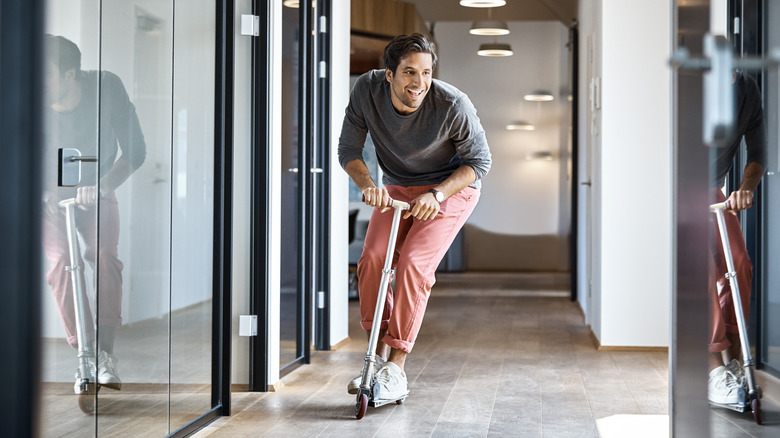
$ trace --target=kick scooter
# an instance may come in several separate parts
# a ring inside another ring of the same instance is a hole
[[[96,379],[94,351],[89,346],[84,324],[87,319],[87,304],[82,278],[78,237],[76,230],[74,210],[76,206],[75,199],[71,198],[62,201],[58,204],[65,209],[66,219],[67,237],[69,245],[69,253],[71,265],[66,267],[70,274],[73,290],[78,348],[78,375],[79,379],[74,386],[74,390],[78,397],[79,408],[86,414],[93,414],[95,409]]]
[[[729,281],[735,310],[741,345],[744,373],[748,388],[746,399],[739,403],[731,404],[710,403],[716,406],[727,408],[743,413],[749,407],[752,411],[756,424],[762,425],[760,410],[761,389],[757,385],[754,373],[755,365],[751,355],[739,289],[736,279],[736,274],[724,217],[724,211],[729,209],[728,201],[720,203],[712,204],[710,210],[715,213],[728,271],[726,275]]]
[[[409,392],[398,399],[382,400],[374,398],[378,391],[376,379],[374,373],[374,365],[376,361],[375,351],[379,340],[380,323],[384,310],[389,281],[394,274],[392,267],[398,229],[402,212],[411,208],[408,203],[390,199],[390,205],[394,210],[392,225],[387,249],[386,256],[378,293],[374,317],[369,339],[360,385],[357,395],[355,415],[357,419],[362,419],[366,412],[368,406],[379,407],[394,402],[398,404],[402,404]]]

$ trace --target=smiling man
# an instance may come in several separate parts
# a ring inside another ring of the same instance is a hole
[[[367,72],[356,81],[347,107],[338,148],[339,162],[362,193],[365,204],[375,208],[370,220],[358,269],[361,327],[370,333],[393,218],[388,206],[390,198],[411,203],[412,208],[403,215],[399,228],[394,262],[396,288],[388,291],[377,351],[376,374],[380,389],[375,399],[396,400],[409,392],[404,368],[406,357],[411,352],[422,322],[430,292],[435,280],[435,270],[476,205],[480,194],[481,181],[491,166],[491,157],[485,135],[474,107],[466,95],[453,86],[432,77],[437,58],[434,45],[421,33],[397,36],[386,46],[383,59],[386,69]],[[378,163],[384,174],[381,187],[374,182],[361,155],[367,134],[372,136]],[[348,384],[348,392],[356,393],[362,379],[359,375]]]

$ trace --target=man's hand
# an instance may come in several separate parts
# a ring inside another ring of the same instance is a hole
[[[427,192],[414,199],[411,203],[412,207],[404,214],[403,218],[407,219],[411,216],[420,220],[431,220],[435,218],[441,207],[438,201],[437,201],[432,193]]]
[[[49,216],[55,216],[58,212],[58,205],[56,196],[51,192],[45,190],[43,198],[44,209],[44,213]]]
[[[370,187],[362,190],[363,201],[365,204],[375,208],[380,208],[382,213],[390,209],[389,205],[391,199],[386,189],[384,188]]]
[[[732,192],[727,201],[728,206],[730,211],[735,212],[743,210],[750,208],[753,204],[753,191],[749,190],[740,189]]]
[[[100,194],[96,186],[85,186],[77,188],[77,195],[75,201],[76,205],[83,210],[93,207],[97,204],[98,197]]]

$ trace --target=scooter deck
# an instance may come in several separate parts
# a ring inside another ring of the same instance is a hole
[[[377,400],[373,399],[369,401],[369,406],[376,408],[389,404],[394,403],[399,404],[403,403],[409,394],[409,391],[403,396],[397,399]]]
[[[738,403],[732,404],[727,404],[717,403],[710,401],[710,405],[716,407],[724,408],[743,413],[751,409],[749,404],[742,404]]]

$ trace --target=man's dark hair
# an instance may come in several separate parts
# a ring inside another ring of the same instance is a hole
[[[418,33],[414,33],[410,35],[401,35],[394,38],[385,48],[383,58],[384,63],[386,68],[390,69],[395,76],[396,70],[402,58],[412,53],[429,53],[432,57],[432,68],[436,68],[437,56],[435,52],[435,44],[428,39],[424,34]]]
[[[77,77],[81,71],[81,53],[77,45],[71,41],[61,36],[57,36],[45,34],[45,54],[46,60],[52,63],[58,67],[60,74],[64,73],[71,69],[75,70]]]

